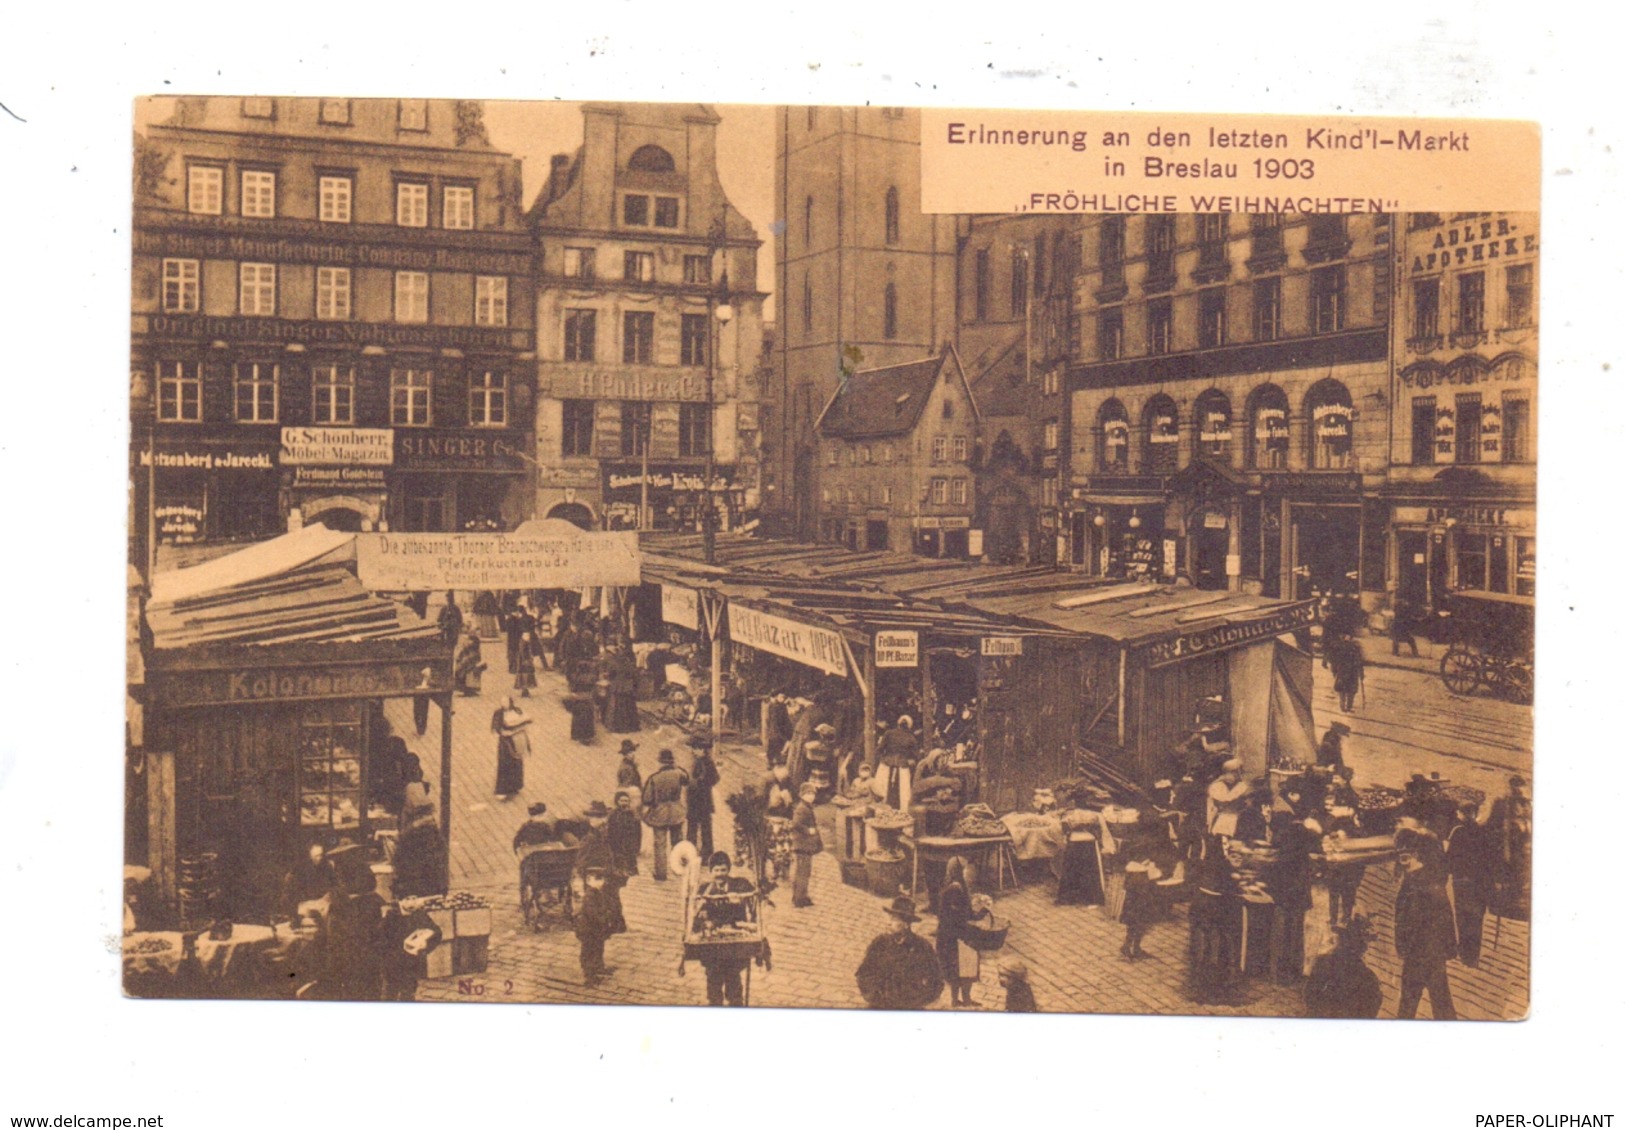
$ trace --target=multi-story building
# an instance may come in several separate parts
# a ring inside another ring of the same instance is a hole
[[[1387,504],[1383,491],[1389,446],[1391,219],[1388,215],[1181,215],[1089,216],[1082,230],[1077,357],[1068,375],[1070,562],[1089,574],[1171,580],[1183,577],[1198,587],[1252,591],[1294,599],[1318,592],[1359,593],[1368,607],[1380,603],[1385,583]]]
[[[920,209],[920,122],[917,110],[887,107],[805,107],[780,108],[776,144],[777,258],[776,371],[762,430],[765,459],[764,525],[773,533],[811,538],[816,532],[822,485],[815,422],[846,374],[936,356],[955,333],[955,218],[923,214]]]
[[[1456,214],[1416,213],[1403,218],[1397,236],[1398,317],[1392,453],[1388,490],[1392,506],[1391,588],[1414,609],[1441,609],[1451,591],[1463,590],[1533,597],[1535,574],[1535,492],[1539,218],[1531,213]]]
[[[909,550],[925,556],[962,558],[971,555],[972,518],[976,508],[973,445],[979,429],[979,411],[956,352],[950,346],[937,356],[854,373],[840,385],[818,416],[820,482],[817,508],[819,540],[867,550]]]
[[[557,157],[529,218],[537,238],[538,514],[624,528],[697,528],[704,513],[707,465],[721,528],[731,528],[759,506],[757,378],[762,346],[764,294],[757,287],[757,233],[729,201],[718,176],[716,154],[717,115],[705,106],[584,105],[584,141],[575,155]]]
[[[156,538],[169,544],[261,538],[315,520],[340,529],[460,530],[509,527],[529,515],[533,396],[531,250],[520,216],[520,163],[489,145],[477,101],[209,97],[179,99],[172,117],[137,136],[132,304],[132,451],[137,543],[144,557],[149,499]]]

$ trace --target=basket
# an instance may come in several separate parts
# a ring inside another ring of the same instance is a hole
[[[985,925],[974,921],[966,923],[961,936],[966,945],[981,953],[995,952],[1004,946],[1010,927],[1009,920],[990,919],[989,924]]]

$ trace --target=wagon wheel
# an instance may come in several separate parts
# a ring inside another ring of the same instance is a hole
[[[1511,658],[1499,666],[1497,682],[1500,690],[1507,700],[1520,705],[1529,705],[1533,700],[1533,671],[1530,665],[1521,660]]]
[[[1440,666],[1441,677],[1447,688],[1453,693],[1464,696],[1471,695],[1483,680],[1482,664],[1478,656],[1467,650],[1452,646],[1441,659]]]
[[[536,891],[532,885],[522,880],[520,886],[520,900],[523,919],[527,927],[534,929],[537,925],[538,911],[536,904]]]

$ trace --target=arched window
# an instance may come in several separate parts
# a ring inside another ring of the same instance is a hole
[[[1227,396],[1217,388],[1208,390],[1199,396],[1195,404],[1195,420],[1198,444],[1197,450],[1205,457],[1226,464],[1230,463],[1232,431],[1231,407]]]
[[[897,292],[894,284],[888,283],[885,288],[884,295],[883,324],[883,335],[887,340],[895,339],[897,335]]]
[[[1346,387],[1338,381],[1326,379],[1313,386],[1305,397],[1305,413],[1308,418],[1311,438],[1310,465],[1317,469],[1348,469],[1352,464],[1352,398]]]
[[[897,187],[893,186],[888,188],[885,199],[885,242],[889,245],[898,243],[900,236],[900,207]]]
[[[1159,394],[1148,401],[1142,419],[1144,439],[1144,468],[1149,473],[1168,473],[1177,469],[1179,428],[1178,410],[1174,401],[1166,394]]]
[[[1248,415],[1251,437],[1249,457],[1251,466],[1257,469],[1275,470],[1284,469],[1287,464],[1290,434],[1288,420],[1289,405],[1285,394],[1277,385],[1263,385],[1252,393]]]
[[[651,144],[640,147],[632,153],[627,162],[627,169],[634,171],[662,173],[675,172],[675,162],[670,153],[658,145]]]
[[[1127,413],[1120,401],[1114,398],[1109,400],[1101,407],[1097,422],[1099,466],[1102,471],[1124,473],[1129,470],[1130,425]]]

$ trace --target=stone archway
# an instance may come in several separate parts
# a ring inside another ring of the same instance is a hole
[[[380,529],[381,508],[378,504],[352,496],[330,496],[306,502],[300,509],[301,525],[309,525],[319,522],[331,529],[344,532],[365,532]]]
[[[570,522],[584,530],[593,530],[596,526],[596,520],[590,507],[580,502],[563,502],[553,506],[544,517],[560,519]]]

